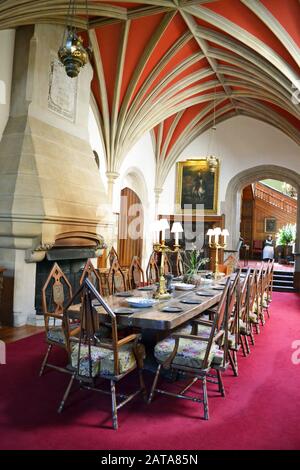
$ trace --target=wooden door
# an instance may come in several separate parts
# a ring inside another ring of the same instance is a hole
[[[120,264],[123,267],[129,267],[133,256],[138,256],[141,261],[142,257],[143,235],[144,218],[143,209],[140,199],[134,191],[126,187],[121,192],[121,200],[119,220],[118,237],[118,252]]]

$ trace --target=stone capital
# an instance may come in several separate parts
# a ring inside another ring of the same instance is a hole
[[[114,181],[121,175],[117,172],[112,172],[112,171],[110,172],[106,172],[106,176],[108,180],[109,183],[114,183]]]

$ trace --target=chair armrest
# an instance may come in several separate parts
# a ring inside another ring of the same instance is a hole
[[[224,335],[224,332],[225,334],[224,330],[221,330],[214,336],[213,341],[216,342]]]
[[[172,338],[177,339],[187,339],[199,341],[208,341],[208,338],[204,338],[200,336],[190,335],[192,334],[185,334],[175,333],[171,335]]]
[[[63,315],[61,315],[53,313],[44,313],[45,318],[46,317],[55,318],[61,320],[63,320]]]
[[[80,332],[81,328],[79,325],[77,328],[72,329],[69,333],[69,335],[70,337],[75,336]]]
[[[204,326],[213,326],[213,321],[207,320],[196,319],[192,321],[194,322],[192,323],[196,323]]]
[[[118,349],[125,344],[127,344],[133,341],[135,341],[139,339],[140,338],[140,334],[132,334],[118,341],[117,345]]]

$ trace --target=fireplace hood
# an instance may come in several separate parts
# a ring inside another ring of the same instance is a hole
[[[99,257],[103,254],[103,250],[106,246],[102,236],[91,232],[67,232],[57,236],[54,243],[51,244],[47,243],[41,243],[36,246],[34,250],[30,250],[27,254],[26,262],[40,262],[46,259],[49,261],[84,259]]]

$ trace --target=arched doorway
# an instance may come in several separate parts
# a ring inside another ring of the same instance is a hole
[[[118,240],[118,251],[120,264],[125,267],[129,267],[133,256],[137,256],[142,259],[143,242],[144,214],[143,207],[140,199],[136,193],[131,189],[126,187],[121,190],[121,198],[119,220],[119,225],[118,229],[119,233]]]
[[[280,230],[288,225],[292,226],[296,225],[297,219],[297,212],[298,196],[294,188],[286,183],[277,180],[269,179],[264,179],[245,187],[242,192],[242,203],[240,232],[245,244],[249,247],[247,253],[243,251],[242,257],[253,261],[262,260],[264,243],[267,238],[272,237],[273,244]],[[281,267],[285,266],[286,270],[292,270],[293,266],[293,245],[285,248],[281,245],[274,249],[275,260],[277,260]]]
[[[226,226],[230,234],[229,246],[227,247],[232,250],[236,249],[239,240],[240,232],[241,197],[241,192],[246,186],[264,179],[270,178],[288,183],[296,189],[298,194],[300,189],[300,175],[296,172],[280,166],[272,165],[260,165],[243,171],[234,176],[230,181],[227,187],[225,202],[225,216]],[[295,279],[296,287],[299,288],[300,282],[300,205],[298,202],[297,215],[297,235],[295,247]]]

